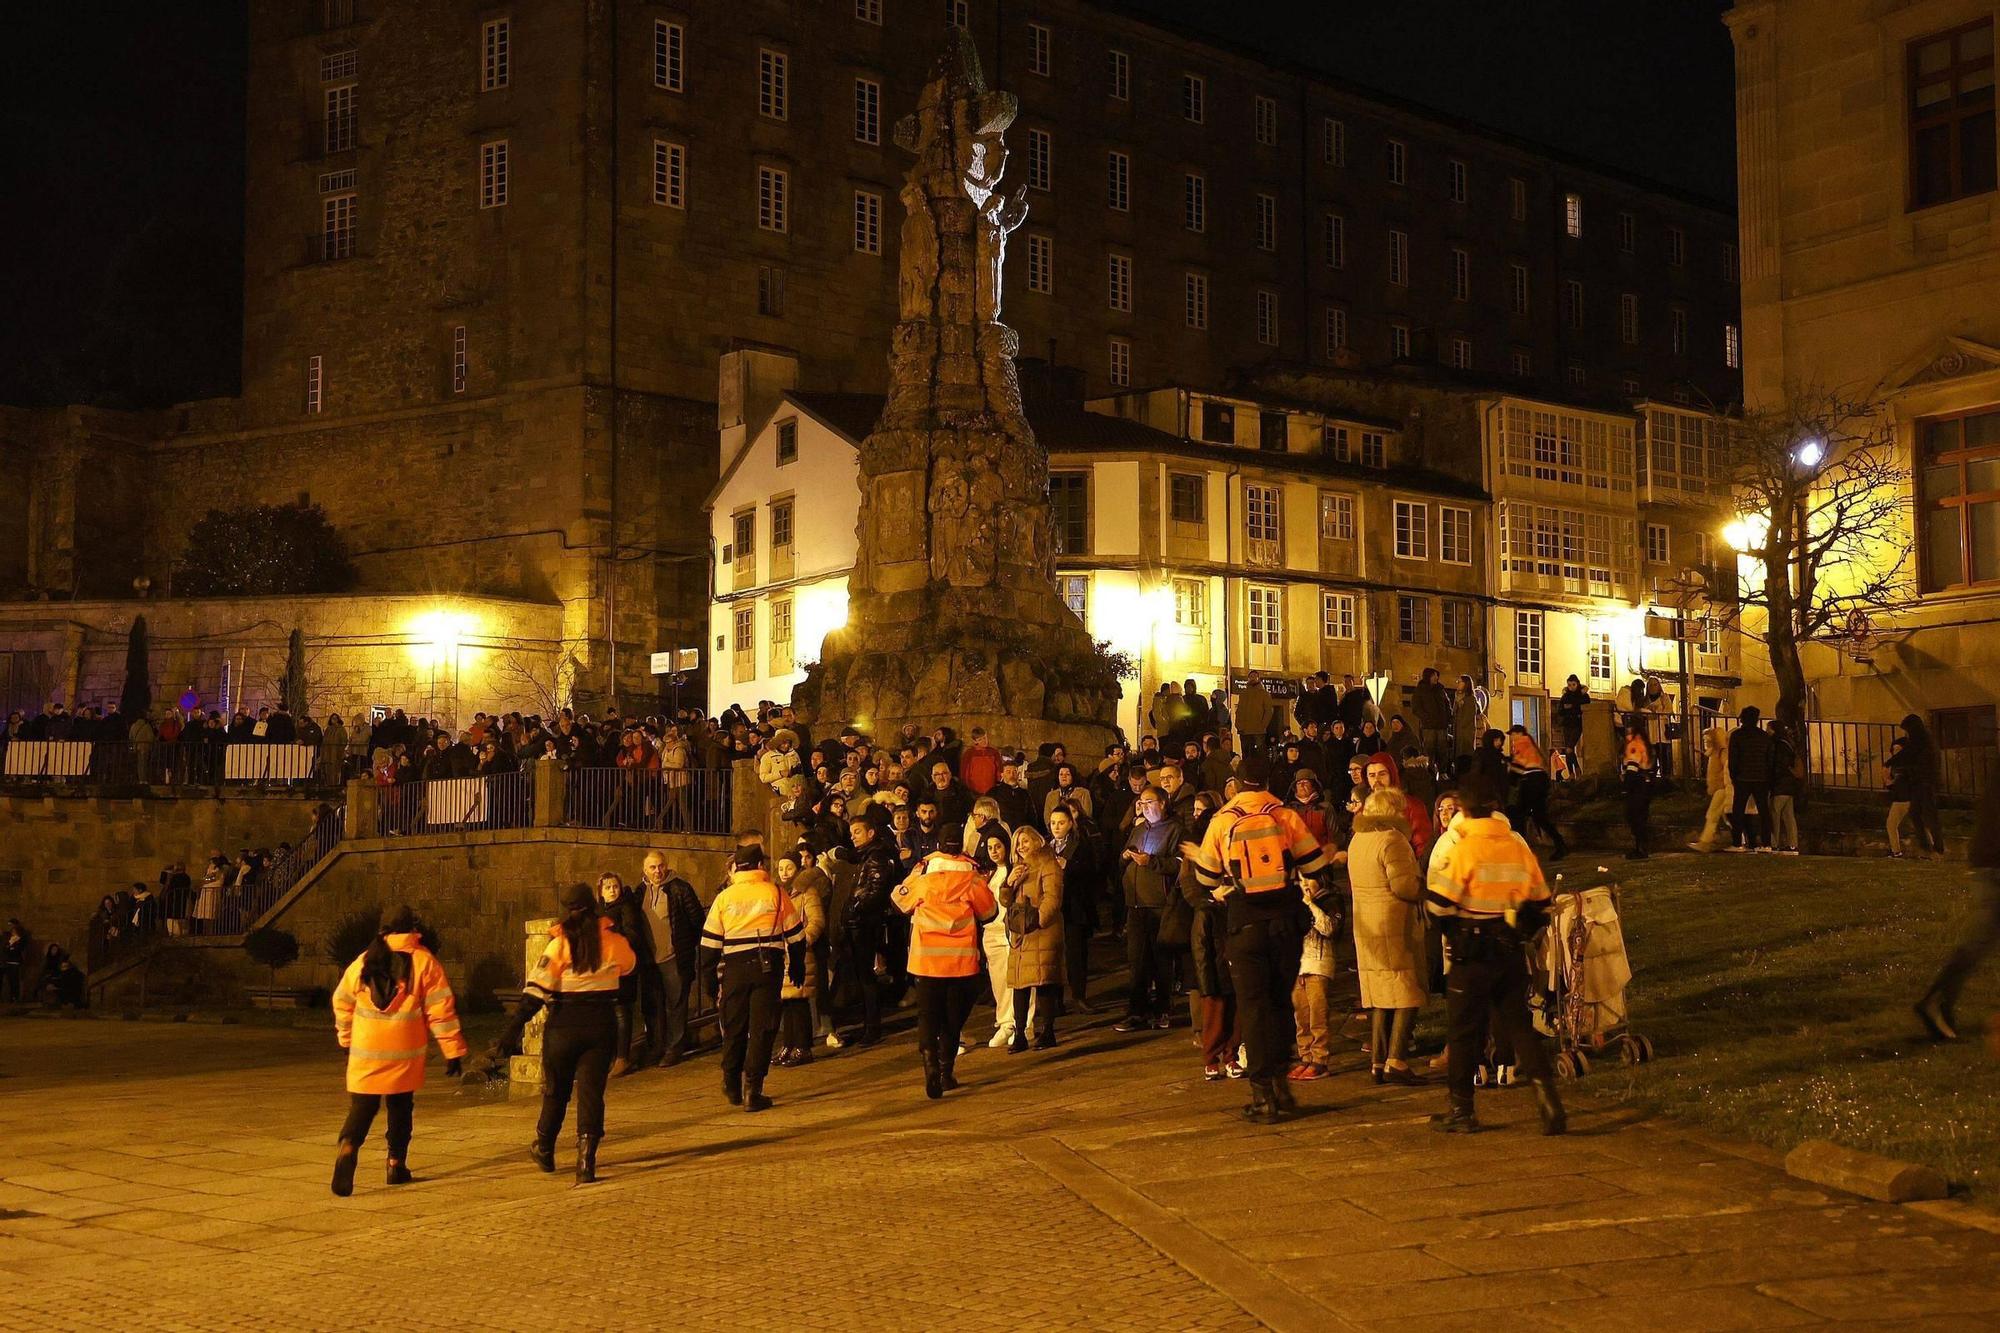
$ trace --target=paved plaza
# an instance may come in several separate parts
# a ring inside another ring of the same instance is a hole
[[[1205,1084],[1184,1030],[1121,1038],[1100,1015],[1045,1055],[976,1050],[959,1065],[966,1088],[936,1105],[922,1099],[910,1037],[771,1075],[776,1110],[752,1117],[723,1104],[712,1058],[615,1082],[599,1185],[578,1189],[526,1161],[533,1103],[459,1091],[439,1073],[419,1100],[413,1186],[383,1187],[379,1121],[353,1199],[333,1199],[325,1184],[342,1104],[340,1055],[328,1030],[94,1020],[0,1021],[0,1328],[428,1328],[1289,1329],[1508,1326],[1567,1329],[1779,1327],[1838,1320],[1898,1327],[1991,1327],[2000,1302],[2000,1240],[1990,1216],[1957,1205],[1890,1207],[1833,1194],[1787,1178],[1768,1154],[1585,1101],[1567,1138],[1542,1139],[1525,1092],[1483,1095],[1488,1134],[1447,1139],[1425,1128],[1441,1090],[1377,1088],[1355,1073],[1300,1088],[1309,1113],[1276,1129],[1238,1121],[1243,1086]]]

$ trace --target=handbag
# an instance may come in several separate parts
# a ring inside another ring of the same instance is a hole
[[[1005,920],[1005,929],[1011,940],[1020,940],[1040,927],[1040,915],[1038,907],[1022,894],[1016,897],[1007,910]]]
[[[1158,946],[1176,949],[1190,947],[1194,909],[1175,885],[1169,891],[1162,907],[1155,941]]]

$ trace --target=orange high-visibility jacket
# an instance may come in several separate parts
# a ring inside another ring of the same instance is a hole
[[[386,1008],[377,1009],[370,990],[360,979],[364,958],[357,958],[348,968],[334,994],[333,1003],[339,1044],[349,1051],[347,1089],[351,1093],[380,1094],[414,1092],[424,1085],[426,1052],[429,1039],[434,1037],[446,1058],[464,1058],[469,1050],[460,1030],[453,993],[441,963],[420,944],[416,932],[386,935],[388,947],[409,957],[410,975],[407,983],[400,983]]]
[[[893,905],[911,917],[912,926],[907,968],[912,975],[943,978],[975,976],[980,968],[980,925],[999,911],[987,878],[970,857],[948,852],[931,853],[919,868],[891,893]]]
[[[1474,818],[1461,814],[1450,827],[1457,841],[1434,852],[1427,883],[1426,903],[1433,916],[1455,916],[1476,920],[1503,919],[1529,901],[1547,902],[1551,896],[1535,854],[1502,816]]]
[[[1316,874],[1328,864],[1326,851],[1297,812],[1267,791],[1253,789],[1242,792],[1219,809],[1212,818],[1195,859],[1196,880],[1204,887],[1227,894],[1239,891],[1228,862],[1232,830],[1238,820],[1250,815],[1268,815],[1276,822],[1284,839],[1287,871],[1298,874]],[[1246,886],[1250,892],[1268,892],[1285,888],[1285,881],[1272,886]]]
[[[600,964],[593,972],[579,972],[574,968],[568,939],[558,927],[525,983],[524,990],[548,1003],[561,996],[615,996],[620,978],[630,973],[636,965],[636,957],[628,941],[615,931],[609,919],[600,915],[598,922],[600,938]]]

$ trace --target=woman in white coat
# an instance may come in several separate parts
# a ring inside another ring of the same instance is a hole
[[[1371,792],[1355,822],[1346,862],[1353,898],[1354,934],[1361,1003],[1371,1016],[1370,1058],[1376,1083],[1420,1084],[1425,1081],[1407,1063],[1408,1046],[1415,1019],[1426,998],[1425,964],[1420,903],[1422,882],[1405,815],[1406,796],[1400,791],[1389,787]]]

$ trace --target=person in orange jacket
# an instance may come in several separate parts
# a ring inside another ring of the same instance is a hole
[[[414,1093],[424,1085],[427,1044],[434,1037],[447,1060],[446,1074],[457,1077],[467,1052],[450,985],[441,964],[421,942],[423,927],[409,908],[404,906],[346,971],[332,998],[338,1041],[349,1053],[346,1082],[350,1108],[340,1133],[331,1191],[342,1198],[351,1195],[359,1150],[380,1107],[387,1102],[388,1185],[401,1185],[412,1179],[406,1160],[413,1127]]]
[[[934,1100],[958,1086],[953,1070],[963,1028],[977,994],[982,925],[995,917],[999,908],[987,878],[970,856],[950,850],[931,853],[890,895],[892,905],[911,918],[911,937],[907,964],[918,1008],[918,1044],[923,1066],[926,1097]]]

